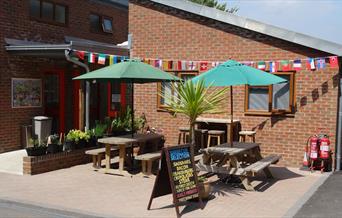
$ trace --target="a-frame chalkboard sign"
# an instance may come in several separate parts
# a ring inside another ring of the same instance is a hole
[[[179,203],[195,198],[199,198],[200,209],[203,209],[203,203],[201,198],[199,195],[198,182],[197,175],[195,170],[194,157],[191,145],[187,144],[183,145],[168,147],[162,149],[160,166],[154,185],[153,189],[147,209],[149,210],[151,206],[153,198],[162,196],[173,193],[173,202],[175,206],[177,217],[180,217],[179,208]]]

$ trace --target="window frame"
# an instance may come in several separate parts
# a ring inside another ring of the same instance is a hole
[[[250,115],[279,115],[294,114],[295,112],[296,99],[295,96],[296,92],[295,87],[295,71],[288,71],[284,72],[276,72],[271,74],[282,76],[280,75],[287,75],[290,77],[289,86],[290,84],[289,91],[290,91],[289,96],[289,105],[288,109],[273,109],[273,85],[263,86],[250,86],[246,85],[245,88],[245,114]],[[268,111],[260,110],[252,110],[248,109],[249,103],[249,89],[255,87],[259,88],[261,87],[268,88]]]
[[[69,10],[68,5],[66,5],[62,3],[57,3],[53,1],[47,0],[38,0],[39,2],[39,17],[33,16],[31,14],[31,1],[28,1],[29,11],[30,20],[32,20],[40,22],[64,27],[68,27],[69,23]],[[43,2],[51,3],[53,6],[53,20],[49,20],[42,18],[42,6]],[[62,23],[55,21],[56,9],[56,5],[61,6],[65,8],[65,23]]]
[[[114,33],[113,18],[109,16],[100,14],[95,12],[90,12],[88,17],[89,23],[90,32],[92,33],[101,34],[112,34]],[[99,27],[99,31],[95,30],[91,25],[90,18],[91,15],[95,15],[99,17],[99,24],[98,22]],[[111,21],[112,29],[113,30],[109,31],[105,30],[104,24],[104,20],[106,19]]]
[[[177,70],[173,71],[164,71],[176,76],[180,78],[183,76],[181,75],[193,75],[194,77],[198,75],[199,75],[199,71],[193,70]],[[169,107],[167,105],[161,104],[162,95],[161,97],[159,94],[160,93],[161,93],[162,84],[163,83],[159,82],[157,84],[157,110],[166,111]],[[172,88],[171,92],[173,96],[174,94],[174,90]]]

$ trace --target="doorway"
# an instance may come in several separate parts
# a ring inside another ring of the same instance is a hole
[[[52,132],[55,133],[65,132],[65,74],[63,70],[50,70],[45,72],[44,73],[44,101],[45,115],[53,118],[52,127]]]

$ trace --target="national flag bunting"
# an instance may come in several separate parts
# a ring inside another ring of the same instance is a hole
[[[307,61],[306,66],[308,70],[315,70],[316,66],[315,68],[315,63],[314,58],[308,58]]]
[[[84,60],[85,56],[85,52],[83,51],[76,51],[76,54],[79,59]]]
[[[294,60],[293,65],[294,70],[298,71],[301,70],[302,67],[301,60]]]
[[[289,71],[291,70],[290,61],[288,60],[281,60],[279,66],[279,70],[282,71]]]
[[[95,63],[95,55],[93,53],[89,53],[88,58],[88,62],[91,63]]]
[[[207,71],[208,69],[208,62],[200,62],[200,71]]]
[[[331,69],[332,68],[338,68],[339,67],[338,58],[337,56],[331,56],[333,57],[329,57],[329,61]]]
[[[169,65],[168,61],[164,61],[163,64],[163,70],[169,70]]]
[[[260,70],[265,70],[266,68],[266,63],[264,61],[260,61],[259,63],[258,61],[257,68]]]
[[[212,67],[216,67],[216,66],[220,65],[220,62],[212,62]]]
[[[187,66],[186,68],[187,64],[186,61],[181,61],[181,70],[187,70]]]
[[[98,59],[97,63],[103,65],[105,64],[106,60],[106,55],[104,54],[100,54],[98,55]]]
[[[114,60],[114,56],[113,55],[109,55],[109,65],[112,65],[114,63],[113,58]]]
[[[270,68],[271,69],[269,69],[271,73],[277,72],[277,65],[275,61],[271,61],[269,64]]]
[[[163,61],[161,60],[155,60],[155,67],[158,68],[162,68],[162,65]]]
[[[316,63],[317,69],[324,69],[326,67],[326,63],[324,58],[321,58],[317,59]]]
[[[196,68],[196,63],[192,61],[189,61],[188,64],[188,70],[195,70]]]
[[[247,66],[253,67],[254,63],[255,62],[250,61],[246,61],[241,63]]]

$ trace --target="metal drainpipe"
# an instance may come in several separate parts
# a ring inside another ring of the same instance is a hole
[[[89,130],[89,109],[90,91],[90,85],[89,81],[86,81],[86,101],[85,99],[86,104],[85,113],[86,113],[85,117],[85,131]],[[84,68],[86,71],[86,73],[90,72],[89,67],[85,64],[77,60],[71,58],[70,55],[70,50],[65,50],[65,54],[66,60],[75,64],[79,66]],[[72,45],[72,41],[70,44]]]
[[[338,118],[337,138],[336,143],[336,163],[335,161],[336,167],[336,171],[340,171],[341,169],[341,145],[342,141],[341,139],[342,133],[341,135],[342,129],[342,88],[342,68],[341,70],[342,65],[340,65],[339,72],[340,77],[339,86],[339,93]],[[341,62],[342,60],[341,58],[339,58],[339,62]]]

